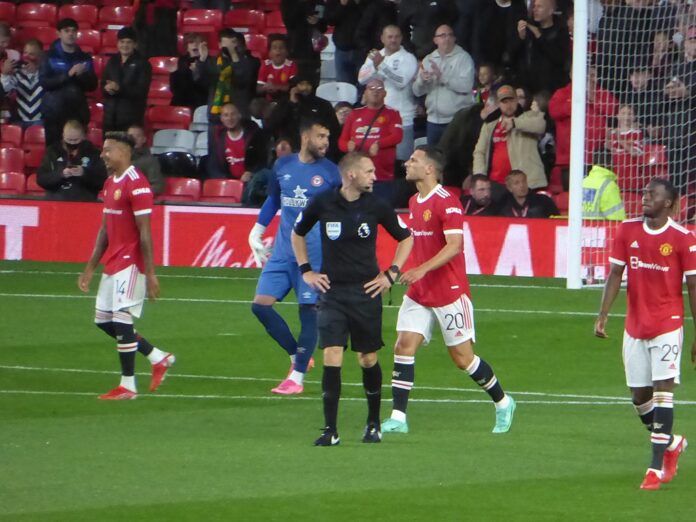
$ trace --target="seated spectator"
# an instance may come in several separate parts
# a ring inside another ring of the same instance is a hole
[[[41,111],[44,121],[46,141],[49,145],[61,140],[61,132],[66,121],[70,119],[79,120],[85,127],[90,121],[90,112],[86,97],[86,92],[92,91],[97,87],[98,81],[94,71],[92,58],[81,50],[76,43],[77,38],[78,24],[73,18],[63,18],[57,24],[59,39],[54,42],[42,60],[39,71],[39,77],[44,93],[41,105]]]
[[[42,55],[42,45],[37,39],[30,39],[25,43],[21,60],[6,59],[2,65],[2,74],[0,78],[3,90],[6,94],[15,93],[17,110],[17,116],[11,120],[20,124],[25,128],[35,124],[41,124],[41,100],[43,96],[43,89],[39,80],[39,65]]]
[[[438,48],[424,58],[413,86],[413,91],[416,96],[426,96],[425,102],[427,114],[427,134],[428,144],[436,146],[447,126],[452,120],[456,112],[474,103],[472,92],[475,74],[474,64],[470,55],[457,45],[452,28],[447,25],[440,25],[435,32],[434,41]]]
[[[534,0],[532,8],[532,20],[530,21],[525,17],[519,20],[517,26],[519,43],[513,59],[519,82],[529,87],[532,92],[543,90],[554,91],[569,82],[568,74],[570,54],[570,39],[567,27],[564,21],[554,15],[556,8],[556,0]]]
[[[382,50],[372,49],[369,53],[359,72],[358,78],[361,85],[366,85],[371,79],[376,78],[383,81],[387,94],[385,101],[386,105],[398,111],[402,120],[403,137],[401,142],[397,147],[397,159],[405,161],[409,158],[413,151],[414,136],[413,123],[416,111],[416,103],[412,88],[414,80],[418,70],[418,64],[415,56],[402,47],[402,31],[397,25],[389,25],[384,27],[381,34]]]
[[[95,201],[107,177],[106,168],[100,156],[100,151],[85,136],[85,130],[83,124],[76,120],[70,120],[65,123],[63,130],[63,139],[59,142],[55,142],[47,147],[41,164],[37,172],[37,183],[46,190],[47,199],[70,201]]]
[[[186,54],[178,58],[177,70],[170,74],[170,85],[173,96],[171,104],[175,106],[185,106],[194,109],[207,103],[212,79],[209,73],[213,67],[214,58],[209,55],[207,40],[199,33],[187,33],[184,38],[186,49]]]
[[[249,182],[255,173],[267,167],[268,153],[268,141],[263,131],[252,121],[243,119],[240,110],[233,104],[227,103],[222,106],[219,125],[215,126],[209,139],[211,153],[207,163],[209,179],[225,178],[230,179],[238,179],[245,183]]]
[[[513,169],[525,172],[525,184],[529,175],[529,186],[536,189],[547,186],[547,180],[543,164],[539,155],[538,142],[545,132],[546,126],[543,113],[531,110],[523,113],[519,106],[515,89],[509,85],[503,85],[497,89],[495,97],[501,115],[494,120],[483,124],[473,155],[473,174],[487,174],[493,183],[506,183],[507,174]]]
[[[116,131],[126,131],[130,125],[141,125],[144,119],[147,98],[151,80],[151,64],[136,50],[136,33],[131,27],[122,27],[117,34],[117,40],[118,54],[111,56],[105,66],[101,79],[102,90],[104,97],[104,115],[103,128],[105,132]]]
[[[506,178],[506,186],[508,193],[501,206],[500,215],[508,217],[529,218],[547,218],[553,215],[559,215],[559,211],[552,199],[545,195],[532,192],[529,188],[526,174],[520,170],[511,170]]]
[[[147,136],[144,129],[141,125],[131,125],[127,130],[128,135],[133,139],[135,145],[132,154],[132,164],[145,175],[148,180],[155,195],[163,194],[165,187],[165,183],[164,176],[162,175],[159,161],[156,157],[152,155],[147,143]]]
[[[401,117],[397,111],[385,105],[386,91],[382,80],[375,78],[368,82],[364,96],[366,105],[353,111],[349,114],[343,127],[339,141],[339,148],[343,153],[357,151],[366,152],[373,160],[376,170],[376,181],[374,185],[374,193],[392,202],[392,185],[396,155],[396,146],[402,141]]]
[[[483,63],[477,67],[477,84],[474,90],[474,98],[477,103],[485,104],[487,101],[494,83],[497,79],[496,69],[494,65],[490,63]]]
[[[601,151],[596,151],[593,164],[588,174],[583,180],[582,184],[583,196],[583,208],[582,215],[583,219],[612,220],[622,221],[626,219],[626,215],[619,187],[616,174],[608,168],[611,163],[611,155]]]
[[[289,98],[279,102],[266,120],[266,128],[272,135],[275,140],[287,139],[294,150],[299,150],[300,144],[300,134],[299,129],[301,121],[307,119],[316,120],[330,131],[330,143],[327,158],[337,160],[339,155],[338,144],[338,138],[340,134],[340,130],[334,109],[330,102],[320,98],[314,94],[316,86],[313,82],[313,76],[300,73],[290,81]]]
[[[268,42],[268,54],[269,58],[264,61],[258,73],[257,90],[258,94],[263,95],[270,101],[277,101],[282,98],[286,97],[289,90],[289,82],[297,73],[297,67],[295,63],[288,59],[287,38],[283,35],[279,34],[269,35]]]
[[[499,203],[494,201],[492,197],[491,182],[487,176],[482,174],[477,174],[470,177],[470,195],[461,195],[461,200],[465,215],[474,216],[474,215],[483,216],[496,216],[500,215]]]
[[[341,128],[343,127],[349,114],[353,111],[353,106],[350,102],[342,101],[337,103],[334,107],[336,117]]]

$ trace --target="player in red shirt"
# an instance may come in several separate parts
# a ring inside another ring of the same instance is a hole
[[[150,222],[153,203],[153,195],[147,178],[130,163],[134,144],[133,139],[124,132],[110,132],[106,134],[101,156],[110,175],[103,188],[104,205],[102,225],[98,233],[92,255],[78,281],[79,289],[87,293],[94,272],[101,259],[104,265],[96,302],[95,322],[98,327],[116,340],[121,366],[122,375],[120,385],[98,398],[106,400],[118,400],[133,399],[137,396],[134,373],[136,350],[148,357],[152,365],[151,391],[155,391],[163,380],[167,371],[175,361],[174,355],[157,349],[134,331],[133,318],[140,317],[146,292],[151,299],[159,297],[159,285],[154,269]]]
[[[406,164],[406,179],[415,182],[418,191],[409,201],[410,227],[415,242],[411,254],[415,267],[401,275],[401,281],[409,285],[398,315],[397,326],[398,336],[394,350],[395,360],[392,384],[394,407],[390,418],[382,424],[382,432],[407,433],[406,410],[409,393],[413,386],[415,354],[420,345],[429,343],[434,323],[438,323],[450,355],[456,366],[466,371],[471,378],[489,394],[496,406],[496,423],[492,433],[504,433],[510,430],[516,405],[512,397],[505,394],[491,367],[473,351],[475,336],[473,313],[463,251],[463,210],[459,200],[440,185],[444,160],[442,154],[432,146],[421,146],[416,149]]]
[[[268,44],[268,54],[269,58],[264,61],[259,70],[257,85],[257,92],[260,94],[266,94],[266,98],[270,101],[277,101],[281,96],[286,96],[290,89],[289,80],[297,75],[297,67],[296,63],[288,59],[287,41],[285,36],[280,34],[269,35]]]
[[[623,340],[623,358],[627,384],[631,390],[633,405],[642,422],[651,432],[652,460],[641,485],[641,489],[657,490],[662,483],[670,482],[675,475],[680,454],[687,446],[687,438],[672,433],[673,421],[673,386],[679,383],[684,311],[682,292],[682,280],[686,277],[692,315],[696,318],[696,238],[691,232],[672,221],[671,217],[678,200],[678,193],[672,184],[664,179],[653,179],[645,189],[642,202],[644,217],[625,221],[619,226],[610,257],[611,270],[605,286],[599,314],[595,324],[595,336],[606,338],[606,325],[610,309],[619,292],[623,273],[627,269],[627,291],[628,307]],[[696,361],[696,340],[691,351],[692,361]]]

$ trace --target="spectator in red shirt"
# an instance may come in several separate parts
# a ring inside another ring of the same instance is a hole
[[[288,54],[287,41],[285,36],[280,34],[274,34],[269,36],[268,43],[268,54],[269,58],[264,61],[259,70],[257,85],[257,92],[262,95],[265,94],[268,101],[275,101],[282,97],[286,97],[290,87],[289,80],[297,75],[297,66],[293,61],[288,59]]]
[[[262,130],[252,121],[243,119],[239,110],[233,103],[226,103],[221,108],[220,125],[214,126],[211,137],[210,156],[208,160],[208,178],[219,178],[238,179],[245,183],[251,180],[253,174],[267,166],[268,150],[268,141]]]
[[[388,195],[391,191],[391,182],[394,178],[394,168],[396,157],[396,147],[401,141],[403,136],[401,116],[398,111],[388,107],[384,104],[386,93],[383,81],[379,79],[372,79],[367,84],[364,97],[365,106],[354,110],[347,117],[339,139],[339,147],[342,152],[362,151],[367,152],[375,164],[377,181],[374,187],[374,192],[382,196]]]

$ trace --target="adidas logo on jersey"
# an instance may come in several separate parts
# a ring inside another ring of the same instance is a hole
[[[630,248],[639,248],[639,245],[636,239],[630,246]]]

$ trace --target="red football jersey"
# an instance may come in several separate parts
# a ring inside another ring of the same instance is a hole
[[[507,176],[512,168],[511,166],[507,144],[507,133],[503,128],[499,121],[493,132],[492,139],[493,146],[489,176],[490,180],[498,183],[505,184]]]
[[[115,274],[131,265],[136,264],[141,273],[145,271],[140,246],[140,234],[134,218],[139,215],[151,214],[153,206],[153,194],[147,178],[134,167],[130,166],[120,177],[111,176],[106,180],[103,191],[108,247],[102,258],[104,265],[104,273],[108,275]]]
[[[420,265],[436,255],[446,245],[446,234],[463,234],[463,209],[458,199],[438,184],[424,199],[418,194],[412,196],[409,202],[410,218],[410,228],[415,241],[411,255],[415,267]],[[421,305],[429,307],[439,307],[448,305],[456,301],[464,294],[470,296],[469,282],[466,273],[465,261],[463,250],[443,266],[426,274],[423,278],[408,288],[406,295]]]
[[[233,139],[229,136],[229,133],[225,133],[225,157],[231,177],[235,179],[240,179],[245,171],[245,146],[244,133],[243,130],[237,138]]]
[[[682,292],[683,275],[696,275],[696,237],[688,230],[675,223],[670,219],[664,227],[658,230],[649,229],[643,222],[642,218],[625,221],[619,226],[610,257],[610,262],[626,267],[628,280],[628,311],[626,321],[626,330],[631,337],[639,339],[651,339],[659,335],[676,330],[682,326],[684,310]]]
[[[297,75],[297,65],[292,60],[286,60],[285,63],[280,66],[274,65],[270,58],[264,61],[259,70],[258,79],[257,83],[262,84],[270,83],[277,85],[288,85],[290,79]]]

